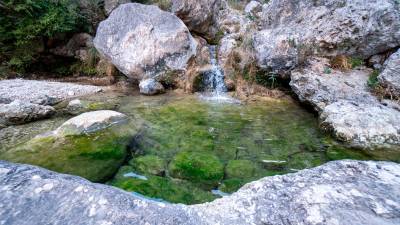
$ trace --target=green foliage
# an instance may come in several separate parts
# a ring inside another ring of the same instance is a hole
[[[0,20],[0,56],[5,58],[8,62],[8,66],[17,70],[23,71],[29,67],[35,60],[39,52],[43,50],[43,44],[46,39],[53,37],[61,33],[66,33],[75,31],[81,23],[82,19],[78,12],[78,5],[72,0],[5,0],[0,2],[1,9]]]
[[[272,89],[276,87],[278,83],[277,74],[271,72],[266,74],[261,72],[257,72],[259,73],[256,73],[255,78],[256,83],[266,87],[272,88]]]
[[[324,69],[324,73],[327,74],[331,74],[332,73],[332,69],[328,67],[325,67]]]
[[[379,72],[378,70],[374,70],[370,75],[368,80],[367,83],[369,87],[373,89],[377,87],[379,85],[378,80]]]
[[[364,65],[364,60],[360,58],[356,57],[350,57],[349,60],[349,62],[351,66],[352,69],[353,67],[353,69],[358,67]]]

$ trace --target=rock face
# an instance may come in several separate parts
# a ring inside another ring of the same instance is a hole
[[[150,78],[157,78],[157,80],[162,80],[164,76],[172,72],[184,71],[190,58],[195,55],[196,48],[196,44],[188,29],[181,20],[171,13],[160,10],[158,7],[133,3],[128,3],[120,6],[112,12],[108,19],[100,23],[94,42],[97,49],[104,57],[108,59],[122,72],[126,75],[131,78],[140,80]]]
[[[11,163],[0,161],[0,187],[2,191],[0,202],[5,203],[10,202],[14,204],[2,204],[0,210],[1,224],[42,224],[51,221],[55,224],[198,224],[306,224],[314,225],[321,224],[354,224],[373,225],[398,224],[400,220],[400,192],[400,166],[394,163],[382,162],[335,161],[316,168],[282,176],[267,177],[246,185],[234,194],[212,202],[199,205],[187,206],[150,201],[106,185],[91,183],[79,177],[60,174],[32,166]]]
[[[55,109],[53,107],[34,104],[27,102],[23,102],[19,100],[16,100],[8,104],[0,104],[0,127],[18,124],[21,124],[40,119],[48,117],[55,113]]]
[[[331,130],[338,139],[359,148],[397,148],[400,144],[400,111],[394,109],[394,107],[383,105],[368,90],[367,84],[368,78],[372,70],[366,69],[343,71],[328,69],[329,64],[327,60],[323,59],[314,59],[310,61],[311,65],[307,68],[292,72],[290,85],[301,101],[308,103],[313,106],[316,111],[320,113],[322,127]]]
[[[398,51],[391,55],[386,62],[385,62],[383,71],[381,73],[378,77],[379,83],[383,86],[388,88],[392,94],[393,94],[400,97],[400,50],[398,50]]]
[[[111,126],[115,124],[119,124],[127,121],[127,116],[121,113],[109,110],[98,110],[100,111],[95,111],[84,113],[69,120],[62,124],[54,133],[59,136],[78,135],[93,133]]]
[[[154,95],[166,92],[162,84],[154,79],[150,78],[151,79],[147,79],[143,80],[139,83],[140,93],[146,95]]]
[[[320,56],[329,56],[344,55],[355,56],[366,59],[373,55],[392,49],[400,45],[400,16],[398,3],[394,0],[371,1],[357,0],[343,0],[339,1],[333,0],[316,1],[312,0],[272,0],[264,6],[260,21],[262,29],[254,35],[254,44],[258,65],[263,68],[272,70],[273,72],[282,73],[293,68],[302,61],[304,56],[314,54]]]
[[[177,0],[172,0],[172,11],[187,25],[190,30],[200,34],[204,35],[209,38],[214,37],[217,31],[215,27],[213,27],[214,23],[214,16],[219,9],[221,4],[221,0],[189,0],[185,1]]]

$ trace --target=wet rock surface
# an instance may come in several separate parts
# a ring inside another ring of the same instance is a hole
[[[51,222],[55,224],[213,224],[361,224],[398,224],[400,220],[400,195],[398,191],[400,187],[400,166],[394,163],[382,162],[335,161],[316,168],[306,170],[293,174],[264,178],[246,185],[234,194],[205,204],[190,206],[163,203],[147,200],[127,192],[103,185],[91,183],[79,177],[60,174],[32,166],[11,163],[0,161],[0,184],[2,192],[0,199],[2,203],[10,202],[14,204],[2,204],[0,210],[1,224],[39,224]]]
[[[196,43],[185,25],[179,18],[172,14],[161,10],[156,6],[152,6],[133,3],[130,3],[121,5],[111,13],[109,17],[99,25],[94,42],[96,48],[103,56],[111,61],[122,73],[131,78],[140,80],[157,77],[160,81],[167,72],[176,72],[185,70],[188,62],[195,54],[196,48]]]
[[[316,111],[320,113],[321,123],[322,127],[332,131],[336,138],[350,144],[354,147],[365,148],[398,148],[400,141],[400,125],[398,122],[400,118],[400,112],[390,105],[383,105],[368,89],[367,82],[372,70],[368,69],[349,70],[345,71],[330,69],[326,59],[313,59],[307,68],[292,72],[290,85],[301,101],[308,103],[313,106]]]

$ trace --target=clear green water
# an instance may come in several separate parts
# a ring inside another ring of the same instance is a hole
[[[151,97],[141,96],[128,96],[115,93],[105,93],[98,95],[86,99],[98,103],[111,102],[114,110],[124,113],[130,117],[130,123],[121,127],[114,127],[94,134],[60,139],[32,138],[38,134],[53,130],[71,116],[63,116],[0,130],[0,159],[37,165],[59,172],[78,175],[96,182],[104,182],[131,192],[141,194],[148,197],[175,203],[195,204],[210,201],[221,196],[213,193],[228,194],[234,192],[246,183],[262,177],[288,173],[317,166],[331,160],[341,159],[386,160],[400,162],[400,151],[360,151],[346,148],[318,130],[318,121],[314,115],[306,111],[291,100],[264,100],[243,104],[216,103],[199,100],[197,96],[180,95],[169,93],[164,95]]]
[[[137,192],[144,195],[169,201],[189,204],[205,202],[218,197],[210,192],[217,190],[227,193],[232,193],[246,183],[262,177],[288,173],[317,166],[331,160],[350,158],[366,160],[370,159],[400,161],[400,153],[387,151],[365,152],[348,149],[335,142],[318,130],[318,122],[314,115],[305,110],[291,100],[278,100],[262,101],[244,104],[233,104],[201,101],[197,96],[173,96],[172,94],[153,97],[124,97],[121,101],[121,107],[117,110],[129,115],[137,121],[143,121],[145,125],[135,137],[131,145],[133,158],[117,175],[109,184],[131,191]],[[124,177],[129,171],[146,176],[147,180],[139,179],[132,177]]]

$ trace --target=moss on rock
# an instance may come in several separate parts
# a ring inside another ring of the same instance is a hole
[[[172,161],[169,166],[169,172],[172,177],[190,180],[195,183],[198,183],[208,187],[212,187],[217,185],[220,180],[222,179],[224,174],[223,169],[223,165],[218,158],[214,155],[210,153],[204,152],[196,152],[184,151],[177,154]]]
[[[136,192],[145,195],[149,197],[158,198],[174,203],[194,204],[201,203],[214,200],[216,197],[210,192],[208,192],[196,187],[189,182],[173,180],[168,178],[149,175],[151,176],[147,176],[148,180],[137,179],[129,177],[127,177],[120,179],[115,179],[109,183],[109,184],[123,189],[127,191]]]
[[[166,164],[165,160],[157,156],[151,155],[147,155],[143,156],[140,156],[129,161],[129,164],[134,167],[137,171],[142,173],[156,175],[163,175],[165,172]]]
[[[219,186],[219,190],[220,190],[227,193],[232,193],[236,191],[246,183],[243,179],[235,178],[230,178],[232,179],[227,179],[223,181],[221,185]]]
[[[71,136],[63,137],[51,136],[37,137],[15,148],[1,154],[0,159],[8,160],[13,162],[30,164],[40,166],[57,172],[71,174],[80,176],[95,182],[104,182],[111,178],[126,159],[127,155],[126,147],[129,141],[130,135],[113,132],[111,128],[88,135]]]
[[[253,162],[252,162],[248,160],[230,160],[227,164],[225,168],[225,174],[226,178],[250,178],[254,176],[256,171],[256,167]]]

